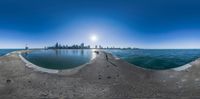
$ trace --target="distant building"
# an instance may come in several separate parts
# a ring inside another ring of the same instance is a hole
[[[82,50],[84,47],[84,43],[80,43],[82,44],[80,46]]]
[[[89,45],[85,48],[90,49],[90,45]]]
[[[103,49],[104,48],[100,45],[99,44],[99,49]]]
[[[25,50],[28,50],[29,49],[27,45],[26,43]]]
[[[55,49],[58,49],[59,48],[59,44],[57,42],[55,45]]]
[[[48,49],[45,45],[44,49],[47,50]]]
[[[56,43],[54,46],[49,46],[44,48],[47,49],[90,49],[91,47],[92,46],[88,45],[86,47],[84,43],[71,45],[72,46],[67,45],[63,45],[59,43]],[[97,49],[100,48],[98,49],[102,49],[104,48],[100,45],[95,45],[95,47],[93,48]],[[28,47],[27,48],[28,50]],[[107,46],[107,48],[108,48],[108,47]]]

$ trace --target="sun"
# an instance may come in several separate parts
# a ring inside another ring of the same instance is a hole
[[[95,35],[93,35],[90,37],[91,41],[95,42],[98,41],[98,37]]]

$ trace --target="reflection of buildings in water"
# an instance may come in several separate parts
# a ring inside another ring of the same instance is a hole
[[[56,49],[55,51],[54,49],[56,56],[61,55],[61,50]]]
[[[65,50],[65,53],[68,54],[68,50]]]
[[[68,50],[63,49],[62,51],[61,49],[61,53],[64,55],[67,55],[68,54]]]
[[[58,50],[57,49],[55,50],[56,56],[58,56]]]
[[[82,57],[86,57],[91,58],[91,60],[95,58],[96,57],[96,53],[94,53],[95,49],[91,50],[81,49],[53,49],[55,50],[51,50],[53,51],[55,56],[61,56],[66,55],[76,57],[78,56],[79,58]]]
[[[73,54],[78,54],[78,50],[75,49],[73,50],[72,51]]]
[[[82,48],[80,52],[82,57],[83,55],[84,57],[84,50]]]

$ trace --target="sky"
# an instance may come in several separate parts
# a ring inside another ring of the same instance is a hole
[[[92,46],[97,45],[101,45],[105,47],[109,46],[122,47],[154,48],[164,49],[175,48],[200,48],[200,8],[200,0],[0,0],[0,48],[24,48],[27,43],[30,48],[37,48],[54,45],[57,42],[68,45],[84,43]],[[95,42],[90,39],[94,35],[99,39]]]

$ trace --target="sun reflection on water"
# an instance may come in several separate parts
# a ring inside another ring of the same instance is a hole
[[[96,49],[92,49],[92,53],[91,60],[92,60],[97,56],[95,52],[96,51],[98,50]]]

